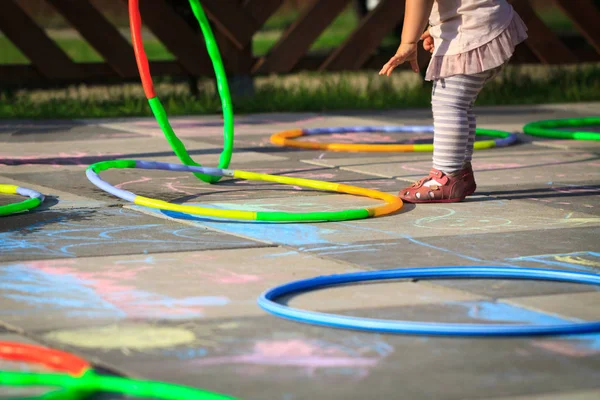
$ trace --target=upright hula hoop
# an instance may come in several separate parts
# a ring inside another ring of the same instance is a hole
[[[544,120],[530,123],[524,126],[523,130],[525,134],[534,136],[559,139],[580,140],[600,140],[600,132],[582,131],[573,132],[561,130],[557,128],[578,128],[595,125],[600,125],[600,116],[595,117],[573,118],[566,119]]]
[[[91,370],[91,365],[85,360],[75,355],[61,351],[41,346],[31,344],[12,342],[0,342],[0,359],[21,362],[40,364],[55,371],[67,373],[74,376],[81,376]]]
[[[270,142],[276,145],[306,149],[347,152],[433,152],[433,144],[384,144],[332,143],[312,142],[300,141],[295,139],[304,136],[310,136],[327,134],[350,133],[366,132],[373,133],[377,132],[392,133],[433,133],[433,126],[353,126],[351,127],[337,127],[287,130],[271,135]],[[506,147],[517,142],[517,134],[497,130],[483,129],[477,129],[475,134],[485,136],[498,137],[499,139],[479,141],[474,142],[474,150],[480,150],[498,147]]]
[[[41,346],[30,344],[14,342],[0,342],[0,359],[42,365],[54,371],[66,373],[74,377],[80,377],[93,372],[91,365],[85,360],[75,355],[65,352]],[[68,399],[79,400],[85,398],[86,394],[79,391],[66,389],[58,389],[45,394],[42,398],[46,400],[51,400]],[[37,400],[41,396],[37,396],[28,400]]]
[[[247,220],[274,222],[338,221],[367,218],[389,214],[398,210],[402,207],[403,203],[398,197],[378,191],[342,184],[305,179],[271,175],[235,170],[199,167],[149,161],[129,160],[115,160],[100,162],[92,165],[85,171],[89,180],[99,188],[120,198],[135,204],[151,208],[226,219]],[[98,173],[115,168],[125,169],[131,168],[188,172],[194,172],[221,177],[228,177],[249,180],[272,182],[361,196],[383,200],[388,204],[367,208],[328,212],[290,213],[284,212],[258,212],[231,210],[224,210],[169,203],[164,201],[136,195],[131,192],[117,188],[102,180]]]
[[[207,391],[168,383],[139,380],[110,376],[103,376],[93,373],[78,378],[63,374],[52,374],[0,371],[0,385],[15,386],[59,386],[71,391],[88,392],[96,392],[101,391],[118,393],[130,396],[152,398],[167,400],[237,400],[233,397]],[[47,396],[41,396],[42,399],[49,400]]]
[[[600,332],[600,321],[546,325],[521,325],[438,323],[384,320],[331,314],[302,310],[285,306],[276,302],[277,299],[287,295],[348,283],[382,280],[424,278],[433,279],[456,278],[479,278],[545,280],[600,285],[600,275],[595,274],[546,269],[493,267],[479,266],[461,266],[459,267],[448,267],[401,269],[363,272],[324,276],[292,282],[268,290],[259,297],[258,304],[265,310],[277,316],[299,322],[331,327],[390,333],[451,336],[507,336],[571,334],[595,332]]]
[[[167,114],[155,91],[147,57],[144,49],[141,30],[142,22],[139,7],[139,0],[129,0],[129,12],[132,41],[143,87],[151,109],[168,142],[181,162],[189,166],[201,166],[192,159],[181,140],[176,135],[169,122]],[[200,25],[213,66],[215,72],[218,91],[220,96],[224,119],[224,147],[220,157],[219,168],[227,168],[231,160],[234,142],[234,118],[229,89],[226,75],[218,47],[206,16],[198,0],[188,0],[193,12]],[[195,173],[196,177],[208,183],[216,183],[221,177]]]
[[[30,210],[39,206],[45,199],[44,195],[34,190],[11,185],[0,184],[0,194],[20,195],[25,197],[29,197],[29,199],[16,203],[0,206],[0,216],[3,216]]]

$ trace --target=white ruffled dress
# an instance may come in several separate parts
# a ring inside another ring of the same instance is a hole
[[[497,36],[488,42],[474,49],[462,53],[449,55],[434,55],[426,72],[426,80],[436,80],[449,77],[455,75],[470,75],[479,73],[493,69],[506,63],[512,56],[517,45],[527,39],[527,28],[524,22],[516,12],[513,12],[512,19],[508,26]]]

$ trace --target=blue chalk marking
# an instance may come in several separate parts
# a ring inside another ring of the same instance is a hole
[[[467,313],[470,318],[489,321],[502,322],[514,322],[527,323],[539,325],[547,325],[571,322],[576,321],[583,322],[575,319],[570,320],[559,316],[540,312],[505,303],[499,303],[484,301],[474,301],[472,302],[449,302],[444,304],[451,305],[455,305],[463,307],[467,309]]]
[[[70,275],[54,275],[30,268],[23,264],[14,264],[0,267],[0,296],[27,304],[33,308],[32,312],[39,313],[40,308],[62,310],[68,315],[75,313],[97,313],[101,316],[120,318],[126,317],[125,312],[109,302],[103,299],[92,289],[82,285],[79,280]],[[14,309],[16,315],[21,313]],[[50,295],[39,295],[53,293]]]

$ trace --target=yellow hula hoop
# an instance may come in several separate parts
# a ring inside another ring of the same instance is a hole
[[[88,179],[99,188],[116,196],[135,204],[151,208],[204,216],[227,219],[278,222],[331,221],[341,221],[381,216],[395,212],[403,206],[402,200],[396,196],[379,191],[342,184],[329,182],[256,173],[237,170],[200,167],[148,161],[132,160],[114,160],[96,163],[90,166],[86,172]],[[374,199],[383,200],[386,204],[372,207],[328,212],[307,212],[301,213],[275,212],[258,212],[238,210],[228,210],[176,204],[156,199],[136,195],[128,191],[116,188],[100,178],[99,173],[112,168],[135,168],[200,173],[217,177],[228,177],[249,180],[271,182],[304,187],[366,197]]]
[[[338,133],[367,132],[406,133],[428,132],[433,133],[433,126],[358,126],[356,127],[344,127],[301,129],[295,129],[279,132],[272,135],[270,139],[271,143],[279,146],[299,148],[311,150],[317,150],[347,152],[433,152],[433,144],[374,144],[340,143],[307,142],[295,139],[304,136]],[[474,150],[480,150],[498,147],[504,147],[515,143],[518,140],[516,134],[496,130],[484,129],[477,129],[476,134],[479,135],[498,137],[499,139],[476,141],[474,144]]]

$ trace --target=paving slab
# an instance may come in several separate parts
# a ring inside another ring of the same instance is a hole
[[[585,321],[600,321],[600,292],[596,291],[587,293],[575,293],[556,295],[551,295],[524,297],[520,297],[516,299],[507,299],[506,301],[516,305],[549,313],[561,315],[567,315]]]
[[[473,167],[478,181],[485,182],[487,186],[496,185],[519,184],[544,184],[557,180],[563,182],[576,182],[589,179],[594,180],[600,179],[600,155],[584,152],[558,152],[520,157],[508,151],[496,157],[486,157],[483,161],[474,156]],[[400,179],[411,182],[417,180],[426,175],[431,167],[431,160],[425,160],[418,162],[410,161],[402,163],[394,162],[367,162],[363,160],[354,160],[354,165],[339,167],[347,170],[375,176]],[[333,163],[341,163],[336,158]]]
[[[314,327],[266,316],[262,317],[160,324],[128,323],[95,328],[38,332],[44,339],[121,366],[132,374],[191,385],[247,399],[306,399],[327,397],[333,399],[396,398],[401,387],[403,396],[413,399],[441,398],[457,399],[530,394],[540,392],[598,389],[597,370],[599,359],[597,336],[552,339],[563,346],[559,352],[547,339],[474,339],[422,337],[374,334]],[[551,316],[510,306],[481,302],[466,302],[444,307],[438,305],[372,310],[352,310],[352,315],[386,318],[403,317],[431,320],[452,319],[482,323],[499,322],[498,318],[525,322],[554,320]],[[564,348],[580,349],[577,355],[565,353]]]
[[[500,398],[496,397],[492,399],[490,397],[477,399],[480,400],[547,400],[596,400],[600,395],[600,390],[593,390],[589,391],[585,391],[567,392],[552,394],[544,394],[525,396],[520,396],[504,397]],[[474,398],[469,400],[475,400]]]
[[[47,142],[66,142],[83,141],[114,138],[138,138],[145,135],[106,128],[95,124],[80,123],[73,121],[57,121],[48,120],[44,121],[4,121],[0,122],[0,142],[5,143],[27,143],[29,144]]]
[[[15,215],[3,219],[0,231],[0,262],[65,258],[130,254],[153,254],[151,253],[226,248],[240,248],[264,245],[257,242],[212,231],[198,227],[186,226],[121,208],[111,208],[95,209],[53,210]]]
[[[385,398],[475,400],[546,396],[594,396],[600,389],[600,334],[509,338],[447,338],[369,333],[299,324],[269,315],[257,306],[256,297],[268,287],[307,277],[357,271],[415,267],[494,265],[600,273],[599,150],[596,144],[531,137],[520,133],[517,146],[476,152],[474,164],[479,187],[477,195],[460,204],[406,205],[395,215],[365,220],[330,223],[271,224],[223,220],[164,212],[127,204],[95,188],[84,176],[85,165],[104,159],[122,157],[177,162],[153,118],[67,121],[3,121],[0,125],[0,179],[47,193],[54,202],[34,212],[0,218],[0,323],[24,329],[27,338],[78,354],[126,375],[201,387],[247,399],[366,399]],[[550,324],[598,318],[598,288],[586,285],[510,280],[431,280],[344,285],[286,297],[282,302],[300,308],[365,317],[437,322]],[[432,153],[375,154],[308,151],[270,145],[268,136],[283,129],[361,125],[431,125],[431,110],[250,115],[236,117],[236,149],[231,168],[345,183],[393,193],[429,171]],[[205,185],[188,174],[136,170],[103,172],[105,180],[136,193],[182,203],[228,209],[301,212],[370,207],[378,201],[258,182],[224,180],[216,185]],[[524,124],[533,120],[593,115],[600,103],[568,105],[484,107],[478,111],[480,126],[519,132]],[[216,115],[172,118],[172,123],[196,160],[207,166],[216,165],[222,147],[223,119]],[[317,138],[354,143],[431,142],[431,135],[355,134]]]
[[[34,211],[36,212],[50,209],[54,210],[80,208],[93,208],[109,206],[115,203],[114,198],[111,199],[106,196],[98,196],[91,194],[88,198],[89,191],[80,180],[80,173],[72,174],[67,172],[60,175],[38,173],[40,174],[34,174],[39,179],[27,179],[30,175],[24,174],[24,180],[21,180],[18,174],[9,177],[10,174],[0,175],[0,183],[5,184],[14,185],[38,191],[45,196],[45,201]],[[0,201],[3,204],[24,200],[23,196],[15,196],[1,195]],[[58,186],[68,190],[59,190]],[[71,175],[74,179],[70,179]]]
[[[354,221],[327,223],[273,224],[254,222],[222,221],[218,222],[204,217],[150,209],[133,205],[131,208],[149,213],[187,221],[197,225],[263,241],[299,247],[316,244],[346,244],[377,240],[381,241],[411,237],[416,238],[447,236],[450,232],[454,235],[467,235],[477,233],[489,233],[530,231],[582,227],[593,227],[600,226],[600,218],[582,212],[569,212],[518,201],[501,201],[485,198],[473,197],[473,200],[461,203],[445,205],[429,205],[421,206],[407,205],[395,215]],[[373,200],[344,195],[332,195],[328,196],[302,196],[302,201],[290,202],[286,199],[274,198],[268,201],[252,200],[202,204],[209,207],[244,210],[300,212],[313,211],[327,211],[366,207],[376,204]]]
[[[358,271],[345,264],[283,249],[261,248],[220,251],[180,252],[127,255],[5,263],[0,264],[2,310],[0,320],[22,329],[33,330],[43,327],[44,330],[103,324],[125,320],[138,321],[176,320],[180,321],[265,315],[256,303],[257,295],[271,287],[285,283],[292,276],[299,279],[318,275]],[[419,285],[413,283],[384,285],[388,295],[406,286],[407,294],[402,296],[407,303],[477,298],[481,297],[446,288],[421,288],[422,294],[415,296],[420,292]],[[318,297],[302,299],[301,306],[317,307],[330,311],[344,306],[343,302],[324,302]],[[372,306],[386,296],[379,295],[363,305]]]
[[[510,200],[521,200],[544,205],[544,206],[563,210],[574,211],[583,210],[587,213],[595,215],[600,215],[600,185],[590,184],[589,181],[571,182],[552,181],[548,182],[544,185],[537,184],[527,185],[510,185],[502,186],[488,185],[486,180],[483,183],[478,185],[477,195],[492,196],[495,198]]]

